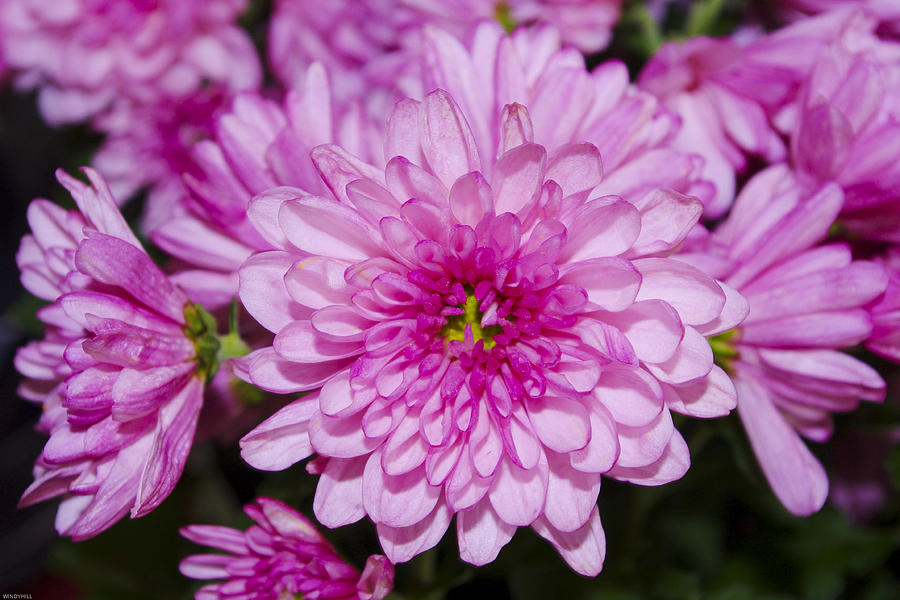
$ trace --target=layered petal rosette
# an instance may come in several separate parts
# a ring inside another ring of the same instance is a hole
[[[19,256],[24,281],[32,282],[42,274],[48,295],[54,285],[63,293],[41,314],[51,326],[47,339],[33,346],[64,380],[47,400],[49,408],[41,426],[51,435],[35,467],[35,481],[22,496],[23,506],[65,493],[56,521],[57,531],[79,541],[107,529],[129,511],[134,518],[150,512],[169,495],[180,475],[191,444],[201,405],[205,378],[213,376],[215,352],[208,336],[215,336],[215,323],[195,305],[156,267],[125,224],[105,184],[94,171],[86,170],[94,185],[90,188],[62,174],[59,179],[69,187],[83,214],[69,213],[38,203],[32,212],[41,214],[33,237],[25,241]],[[20,365],[33,355],[25,349]]]
[[[166,99],[189,97],[200,89],[205,81],[212,81],[234,90],[257,87],[260,80],[260,68],[251,40],[234,22],[246,4],[245,0],[213,0],[187,3],[174,0],[144,0],[132,2],[113,0],[65,0],[50,2],[39,0],[6,0],[0,6],[0,50],[11,68],[17,72],[17,85],[26,88],[39,88],[39,105],[44,116],[51,124],[84,120],[101,112],[119,99],[140,104]]]
[[[251,598],[258,600],[280,600],[284,598],[303,598],[309,600],[382,600],[393,588],[394,569],[384,556],[374,555],[368,558],[362,574],[339,558],[334,549],[307,518],[288,506],[274,499],[262,497],[244,507],[245,512],[256,523],[244,531],[213,525],[193,525],[182,529],[181,534],[190,540],[229,553],[192,555],[181,562],[180,569],[185,576],[200,580],[221,579],[225,581],[204,586],[195,595],[196,600],[219,600]]]
[[[833,426],[831,413],[854,410],[861,400],[881,401],[886,386],[874,368],[839,350],[860,344],[869,337],[874,327],[866,306],[883,293],[888,280],[884,268],[873,262],[853,260],[849,246],[841,243],[818,246],[839,213],[843,198],[839,187],[833,183],[822,187],[809,197],[784,165],[767,168],[747,183],[728,218],[713,232],[705,255],[694,263],[709,269],[740,292],[749,304],[749,315],[739,327],[711,339],[719,361],[731,374],[738,392],[738,412],[763,471],[779,500],[793,514],[806,515],[817,511],[827,498],[828,482],[824,469],[799,436],[822,442],[831,437]]]
[[[325,458],[313,507],[320,522],[334,528],[368,516],[375,522],[385,553],[394,562],[404,561],[438,543],[455,514],[460,556],[477,566],[493,560],[519,526],[533,526],[580,574],[600,571],[606,546],[596,503],[602,474],[649,486],[679,478],[689,465],[687,446],[674,428],[669,407],[703,417],[728,413],[735,393],[723,371],[714,366],[704,333],[730,328],[743,317],[740,300],[691,266],[662,256],[680,243],[702,212],[699,200],[659,191],[654,202],[668,215],[691,215],[685,219],[659,219],[618,197],[591,194],[602,177],[597,148],[584,142],[549,150],[533,142],[527,109],[520,105],[505,106],[496,153],[481,154],[464,114],[448,93],[438,89],[419,101],[400,102],[387,126],[385,170],[375,169],[330,146],[315,148],[312,156],[336,200],[280,187],[254,199],[250,220],[280,250],[256,254],[241,268],[241,299],[250,314],[276,335],[273,347],[250,354],[236,367],[250,383],[282,394],[313,390],[281,410],[242,439],[242,454],[251,465],[268,470],[283,469],[315,452]]]

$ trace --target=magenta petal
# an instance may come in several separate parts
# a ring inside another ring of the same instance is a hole
[[[387,558],[381,555],[373,555],[368,558],[362,573],[357,584],[357,589],[359,596],[359,600],[382,600],[389,594],[393,587],[394,575],[394,568]]]
[[[427,94],[421,106],[419,118],[421,143],[425,157],[432,170],[448,191],[457,179],[468,172],[480,170],[481,164],[473,135],[465,117],[451,96],[445,91],[439,89]]]
[[[738,412],[765,475],[782,504],[791,512],[797,515],[808,515],[820,510],[828,494],[828,479],[822,466],[774,406],[765,388],[754,378],[742,375],[735,380],[738,397]]]
[[[587,473],[574,469],[570,464],[567,456],[550,451],[547,455],[549,474],[547,497],[543,515],[552,526],[561,531],[569,532],[581,528],[588,520],[596,505],[601,483],[600,473]]]
[[[169,280],[143,251],[130,244],[119,239],[98,233],[91,233],[89,237],[81,243],[75,257],[75,263],[79,270],[100,282],[122,288],[146,306],[178,323],[184,323],[184,306],[188,301],[187,297],[179,290],[175,288]]]
[[[588,442],[590,434],[590,422],[588,409],[584,406],[580,400],[562,397],[554,398],[546,397],[538,398],[526,398],[526,407],[528,415],[536,434],[544,445],[558,452],[569,452],[583,448]]]
[[[329,459],[321,475],[317,486],[313,504],[313,509],[318,520],[327,527],[333,528],[353,523],[365,516],[365,510],[363,506],[363,475],[368,456],[348,459],[333,458]]]
[[[309,438],[308,429],[310,419],[318,407],[317,392],[313,392],[285,406],[247,434],[240,441],[241,455],[248,464],[258,469],[272,471],[282,470],[307,457],[313,453]]]
[[[499,552],[512,538],[516,527],[505,522],[495,513],[487,499],[484,499],[470,509],[457,513],[457,536],[461,560],[479,567],[493,561],[497,556]]]
[[[602,527],[598,510],[595,506],[588,521],[581,528],[571,532],[563,532],[550,525],[546,518],[539,518],[532,526],[537,533],[552,543],[563,558],[572,569],[581,574],[590,577],[596,576],[602,569],[606,548],[605,534]]]
[[[619,455],[619,446],[615,422],[607,409],[600,402],[593,402],[590,416],[591,422],[591,437],[588,445],[584,448],[569,454],[570,461],[573,467],[580,471],[590,473],[603,473],[609,470],[615,463]]]
[[[568,232],[567,243],[560,257],[563,262],[574,262],[592,258],[617,256],[627,251],[633,245],[639,234],[641,226],[641,217],[634,206],[614,196],[589,201],[579,207],[565,222]]]
[[[736,407],[737,400],[734,385],[730,377],[718,366],[714,365],[708,376],[696,382],[674,386],[664,386],[666,393],[666,404],[670,409],[680,413],[700,418],[707,418],[725,416]]]
[[[118,421],[127,421],[147,415],[156,410],[162,401],[172,397],[179,388],[186,383],[186,379],[196,368],[196,363],[189,362],[180,364],[140,370],[130,369],[123,369],[119,372],[112,389],[112,417]]]
[[[554,150],[549,159],[547,168],[546,179],[551,179],[560,185],[564,197],[593,189],[600,182],[602,175],[601,156],[597,147],[589,143],[571,143]]]
[[[418,554],[435,546],[440,540],[448,528],[453,515],[446,503],[440,500],[430,515],[410,527],[395,528],[382,524],[377,524],[377,530],[380,541],[386,555],[393,563],[406,562]]]
[[[549,474],[546,456],[541,452],[540,459],[534,468],[526,470],[515,465],[508,459],[503,460],[494,476],[493,484],[488,495],[492,506],[500,518],[509,524],[522,526],[531,524],[543,511],[546,498]]]
[[[385,474],[381,464],[381,450],[371,454],[367,462],[363,478],[363,500],[366,511],[374,522],[394,527],[405,527],[412,526],[428,516],[438,501],[442,491],[440,486],[429,485],[422,469],[397,476]]]
[[[662,258],[646,258],[633,261],[634,266],[640,271],[642,281],[636,300],[662,299],[676,309],[684,323],[694,325],[705,324],[719,316],[725,304],[725,295],[722,289],[714,280],[697,269],[681,261]]]
[[[311,196],[299,199],[287,201],[281,204],[278,215],[279,221],[289,240],[293,245],[309,254],[327,256],[354,262],[381,255],[382,251],[377,243],[380,238],[380,233],[354,210],[334,200]]]
[[[309,318],[311,311],[293,300],[286,289],[285,276],[292,268],[294,260],[288,252],[272,251],[259,253],[249,258],[241,267],[239,272],[240,280],[239,293],[242,304],[247,310],[263,327],[275,333],[292,321]]]
[[[592,394],[610,413],[616,422],[632,427],[638,427],[646,425],[655,419],[663,409],[662,391],[657,381],[641,369],[625,369],[607,368],[602,372],[598,383]]]
[[[659,458],[652,463],[643,466],[633,467],[624,467],[616,466],[607,474],[620,480],[647,486],[656,486],[665,484],[681,478],[687,471],[690,465],[689,449],[681,434],[674,430],[668,444]]]
[[[494,207],[497,214],[508,213],[517,214],[526,209],[537,199],[544,176],[546,153],[543,147],[535,144],[524,144],[506,152],[497,161],[492,179],[491,187],[494,192]]]
[[[192,444],[203,397],[203,384],[198,378],[192,378],[170,402],[160,410],[157,429],[140,481],[134,508],[132,510],[132,518],[143,516],[158,506],[171,492],[179,479]]]

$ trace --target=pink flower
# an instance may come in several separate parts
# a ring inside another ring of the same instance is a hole
[[[340,100],[365,97],[382,108],[389,108],[388,100],[399,91],[403,95],[416,95],[406,79],[416,80],[418,63],[421,53],[421,28],[427,25],[438,27],[461,39],[481,20],[501,21],[508,28],[545,22],[559,30],[565,42],[589,53],[603,49],[608,43],[612,27],[618,19],[621,0],[515,0],[504,2],[492,0],[402,0],[398,2],[379,0],[334,0],[325,4],[309,0],[279,0],[276,5],[269,32],[269,57],[272,68],[286,86],[291,87],[301,80],[308,66],[314,62],[322,62],[335,77],[336,94]],[[380,97],[372,100],[372,93]]]
[[[781,3],[785,8],[784,12],[791,18],[802,19],[807,15],[839,10],[851,7],[860,9],[877,18],[882,29],[895,35],[900,34],[900,6],[893,0],[782,0]]]
[[[832,432],[831,412],[853,411],[861,400],[881,401],[886,386],[874,368],[838,350],[859,344],[869,337],[873,326],[865,306],[884,292],[887,279],[883,268],[875,263],[853,260],[847,244],[815,245],[825,236],[842,206],[840,187],[830,183],[808,197],[785,166],[773,166],[757,175],[746,184],[728,217],[708,239],[707,256],[681,255],[708,269],[741,292],[749,304],[750,313],[737,329],[711,339],[718,359],[731,373],[738,395],[738,412],[760,464],[777,498],[794,514],[807,515],[820,509],[828,493],[826,472],[801,440],[800,435],[819,442],[827,440]]]
[[[40,88],[39,103],[44,117],[51,123],[80,121],[105,110],[113,102],[122,99],[139,103],[153,102],[163,98],[186,98],[197,92],[206,79],[233,89],[256,88],[260,79],[260,68],[250,39],[233,22],[246,4],[245,0],[213,0],[202,2],[183,2],[176,0],[144,0],[129,2],[110,0],[60,0],[49,3],[42,0],[8,0],[0,4],[0,48],[10,66],[18,72],[17,83],[22,88]]]
[[[119,103],[93,121],[93,127],[103,133],[105,138],[92,163],[108,182],[115,198],[123,203],[142,190],[148,191],[141,222],[142,228],[147,231],[153,230],[166,220],[183,217],[185,211],[182,206],[187,193],[182,176],[198,173],[198,168],[191,157],[191,149],[197,141],[211,136],[216,117],[226,111],[232,96],[225,90],[214,87],[209,87],[181,100],[168,99],[141,104]]]
[[[551,150],[534,143],[529,112],[517,103],[504,107],[495,147],[483,154],[468,123],[483,116],[464,112],[447,92],[436,90],[420,101],[399,102],[387,125],[385,169],[375,169],[334,146],[316,147],[312,159],[337,200],[280,188],[257,197],[251,205],[250,220],[278,250],[256,254],[241,267],[241,299],[248,311],[276,336],[273,346],[240,359],[235,372],[264,389],[285,393],[314,390],[281,410],[242,439],[242,455],[253,467],[281,470],[315,452],[325,458],[313,506],[318,520],[334,528],[370,515],[390,561],[402,562],[438,543],[455,513],[461,558],[478,565],[492,561],[519,526],[533,526],[580,574],[600,571],[606,546],[596,504],[602,474],[645,485],[658,485],[681,477],[689,463],[686,445],[672,424],[669,408],[699,416],[724,415],[733,407],[733,390],[726,374],[714,366],[704,335],[733,327],[745,315],[741,301],[697,269],[663,256],[678,246],[700,215],[700,202],[673,192],[656,192],[650,205],[639,206],[592,191],[601,181],[599,151],[589,143],[570,143]]]
[[[18,256],[26,285],[50,298],[56,288],[62,294],[40,315],[52,326],[46,339],[21,351],[17,365],[34,366],[37,353],[49,368],[43,380],[66,377],[49,398],[42,426],[51,435],[35,467],[35,481],[22,496],[22,506],[65,493],[56,521],[58,533],[80,540],[100,533],[130,511],[133,518],[147,514],[168,496],[180,475],[191,444],[202,401],[204,381],[215,369],[210,354],[209,337],[216,329],[150,260],[123,220],[105,183],[94,171],[86,170],[93,186],[88,187],[62,173],[57,176],[70,190],[82,214],[66,212],[38,201],[31,210],[34,236],[25,240]]]
[[[274,249],[272,245],[250,225],[247,213],[251,197],[278,186],[293,186],[313,194],[330,194],[309,157],[311,149],[321,144],[335,142],[368,161],[382,166],[383,123],[376,125],[356,103],[342,104],[332,101],[329,77],[321,66],[315,63],[309,69],[301,86],[287,93],[281,104],[248,92],[237,95],[215,119],[208,117],[210,136],[183,149],[182,171],[185,187],[177,180],[181,193],[150,235],[156,244],[192,268],[177,273],[174,278],[194,300],[210,308],[229,303],[237,294],[237,269],[254,251]]]
[[[900,363],[900,249],[894,248],[884,257],[878,261],[887,269],[889,277],[885,293],[870,306],[870,312],[873,324],[872,334],[865,344],[868,349],[884,357]]]
[[[278,600],[288,597],[301,597],[308,600],[381,600],[392,590],[394,573],[393,567],[382,555],[369,556],[362,575],[341,560],[328,542],[303,515],[277,500],[261,497],[256,500],[258,506],[249,503],[243,510],[257,523],[243,532],[225,527],[210,525],[193,525],[182,529],[180,534],[194,542],[225,551],[230,554],[192,555],[181,562],[180,569],[185,576],[197,579],[225,579],[223,583],[208,584],[195,594],[196,600],[218,600],[245,598],[260,600]]]
[[[900,44],[879,41],[871,32],[852,31],[821,52],[802,92],[797,122],[791,136],[791,158],[798,175],[807,186],[813,187],[829,181],[837,182],[844,191],[845,199],[839,224],[860,237],[895,243],[900,242],[900,165],[897,160],[900,148]]]
[[[702,175],[715,183],[717,193],[714,201],[706,206],[706,215],[715,218],[725,214],[735,196],[735,173],[746,169],[748,155],[756,155],[771,163],[785,159],[786,150],[778,131],[792,119],[791,105],[795,102],[797,89],[812,67],[816,55],[823,45],[841,30],[855,23],[853,13],[845,12],[813,19],[743,43],[735,39],[712,39],[703,36],[664,45],[644,68],[637,85],[662,99],[666,105],[681,117],[682,126],[672,145],[682,151],[700,153],[706,162]]]

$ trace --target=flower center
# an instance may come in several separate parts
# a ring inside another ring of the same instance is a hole
[[[475,297],[473,289],[465,285],[466,299],[462,307],[463,313],[446,317],[446,323],[438,333],[447,340],[465,341],[468,334],[476,344],[479,340],[483,340],[484,348],[489,349],[497,345],[494,336],[502,332],[502,327],[498,325],[489,325],[482,328],[481,324],[484,316],[479,308],[481,302]]]

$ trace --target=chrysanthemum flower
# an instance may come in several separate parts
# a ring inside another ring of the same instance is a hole
[[[829,181],[837,182],[844,191],[845,199],[840,219],[841,226],[859,236],[871,239],[896,243],[900,242],[900,165],[897,160],[900,146],[900,44],[880,41],[870,32],[853,31],[845,34],[841,40],[824,48],[802,92],[797,122],[791,136],[791,157],[793,166],[802,182],[810,188]]]
[[[237,95],[226,110],[210,121],[208,138],[184,148],[184,160],[178,184],[182,191],[175,204],[150,234],[156,244],[192,268],[175,274],[174,278],[194,300],[210,307],[226,304],[237,295],[237,269],[254,251],[274,249],[272,245],[251,226],[247,214],[251,197],[277,186],[290,185],[312,194],[330,194],[309,157],[310,150],[317,145],[334,142],[370,162],[382,166],[383,121],[377,124],[367,117],[358,103],[340,104],[332,100],[331,85],[324,68],[315,63],[308,71],[301,85],[287,93],[281,104],[249,92]]]
[[[279,0],[269,28],[269,59],[273,69],[287,87],[298,84],[312,62],[322,62],[335,76],[336,92],[339,99],[380,96],[373,101],[380,106],[390,106],[384,102],[398,91],[411,96],[414,90],[405,79],[417,79],[422,47],[421,28],[429,25],[443,29],[460,39],[465,38],[478,21],[489,20],[502,23],[507,30],[537,23],[550,24],[560,32],[565,43],[587,53],[599,51],[607,45],[612,28],[618,19],[621,0],[402,0],[398,2],[381,0],[334,0],[325,4],[309,0]]]
[[[246,0],[212,0],[201,2],[181,2],[177,0],[144,0],[133,2],[110,0],[6,0],[0,6],[0,47],[8,63],[17,73],[17,84],[22,88],[40,88],[39,103],[44,116],[51,124],[83,120],[104,110],[114,101],[124,99],[142,104],[165,98],[185,98],[197,92],[206,79],[235,90],[256,87],[261,79],[258,60],[250,38],[233,23],[246,4]]]
[[[886,386],[876,371],[861,361],[839,351],[865,341],[872,331],[872,321],[865,307],[884,292],[887,280],[883,267],[871,262],[853,260],[847,244],[815,245],[824,238],[842,206],[841,188],[829,183],[809,198],[784,165],[771,167],[754,177],[744,188],[727,220],[707,239],[709,256],[702,256],[694,263],[709,269],[743,294],[749,304],[749,315],[738,328],[711,339],[719,361],[731,374],[738,392],[738,412],[766,478],[783,505],[794,514],[805,515],[818,511],[826,499],[829,484],[824,470],[799,436],[825,442],[832,433],[831,413],[853,410],[861,400],[880,401]],[[697,258],[683,254],[685,261]]]
[[[169,99],[141,104],[119,103],[92,121],[92,127],[104,135],[104,140],[91,162],[108,183],[115,198],[123,204],[142,190],[146,190],[146,199],[140,225],[144,231],[152,231],[163,222],[184,216],[184,199],[188,194],[183,178],[199,171],[191,156],[191,149],[197,141],[211,137],[216,118],[228,109],[232,95],[226,90],[212,85],[186,98],[177,100]]]
[[[755,155],[771,162],[783,161],[787,152],[779,134],[793,118],[798,86],[811,70],[819,50],[843,29],[858,26],[862,16],[843,11],[806,21],[748,41],[733,39],[714,39],[701,36],[664,45],[643,68],[637,85],[662,99],[682,119],[682,125],[672,145],[681,150],[700,154],[706,160],[702,175],[715,183],[717,194],[714,202],[707,205],[707,215],[714,218],[724,215],[735,197],[735,174],[747,166],[747,155]]]
[[[704,416],[727,414],[735,398],[728,378],[712,362],[712,351],[702,335],[730,328],[743,317],[741,302],[695,268],[662,256],[678,246],[700,215],[700,202],[672,192],[657,192],[652,205],[639,208],[617,197],[591,193],[601,180],[599,153],[590,143],[570,144],[551,150],[534,143],[528,110],[517,104],[505,106],[496,147],[486,156],[477,147],[466,115],[446,92],[437,89],[420,102],[408,100],[399,103],[387,125],[384,171],[365,164],[333,146],[316,147],[312,158],[337,200],[280,187],[254,199],[250,219],[270,242],[285,249],[254,255],[241,269],[241,300],[249,312],[276,335],[273,347],[252,353],[239,363],[244,378],[267,390],[286,393],[316,389],[281,410],[242,439],[242,454],[249,463],[261,469],[282,469],[315,452],[326,458],[315,498],[316,517],[327,527],[340,526],[370,515],[389,559],[402,562],[438,543],[455,513],[461,558],[476,565],[491,561],[519,526],[533,526],[579,573],[596,574],[602,566],[605,544],[596,503],[602,473],[639,484],[658,485],[680,477],[688,466],[687,446],[673,426],[669,407]]]
[[[308,519],[288,506],[274,499],[262,497],[244,507],[245,512],[257,523],[244,531],[213,525],[193,525],[180,530],[183,536],[194,542],[225,551],[230,554],[208,554],[191,556],[182,561],[180,569],[185,576],[200,580],[225,579],[220,583],[214,583],[201,588],[194,597],[198,600],[222,600],[244,598],[259,600],[280,600],[286,598],[303,598],[307,600],[381,600],[392,590],[394,572],[393,567],[384,556],[374,555],[369,558],[362,574],[341,560],[331,546]]]
[[[191,444],[201,405],[205,378],[212,376],[216,355],[215,324],[156,268],[125,224],[103,180],[91,170],[86,171],[93,184],[90,188],[60,173],[59,179],[70,189],[82,213],[67,213],[40,202],[32,209],[34,236],[26,239],[18,257],[27,286],[49,296],[54,288],[64,293],[42,315],[52,327],[49,338],[36,347],[49,365],[56,358],[55,375],[66,379],[47,400],[52,413],[42,423],[51,435],[35,467],[36,480],[24,493],[21,504],[25,505],[65,493],[57,517],[56,530],[77,540],[97,535],[130,511],[133,518],[147,514],[166,498],[179,478]],[[33,365],[31,352],[20,353],[18,365]]]
[[[803,19],[810,15],[846,9],[852,7],[868,13],[879,21],[880,29],[893,35],[900,35],[900,5],[892,0],[780,0],[780,4],[784,14],[790,19]]]

